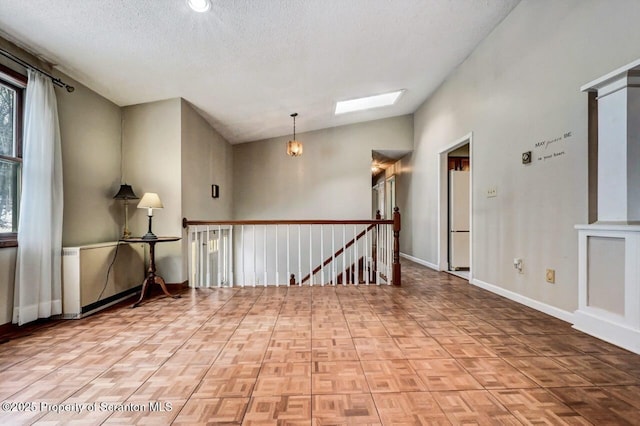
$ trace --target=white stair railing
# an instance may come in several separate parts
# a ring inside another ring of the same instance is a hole
[[[191,287],[215,287],[285,285],[317,285],[400,284],[399,246],[400,214],[396,211],[394,220],[296,221],[192,221],[182,219],[187,232],[189,281]]]

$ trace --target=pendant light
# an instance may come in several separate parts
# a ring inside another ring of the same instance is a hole
[[[295,120],[298,114],[293,112],[290,116],[293,118],[293,139],[287,142],[287,155],[294,157],[301,156],[303,152],[303,147],[302,142],[296,140]]]

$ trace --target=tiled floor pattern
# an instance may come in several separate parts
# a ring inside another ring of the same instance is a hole
[[[31,404],[0,412],[0,424],[178,424],[280,424],[284,425],[365,424],[407,425],[412,424],[640,424],[640,357],[571,329],[570,325],[482,290],[447,274],[437,273],[411,263],[403,263],[403,287],[354,286],[285,288],[207,289],[186,291],[181,299],[154,298],[135,309],[120,307],[80,320],[63,322],[0,345],[0,401]],[[83,406],[82,412],[61,412]]]

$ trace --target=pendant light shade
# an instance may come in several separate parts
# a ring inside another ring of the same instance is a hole
[[[294,157],[301,156],[303,152],[303,146],[302,142],[296,140],[295,120],[298,114],[296,113],[292,113],[291,116],[293,119],[293,139],[287,142],[287,155]]]

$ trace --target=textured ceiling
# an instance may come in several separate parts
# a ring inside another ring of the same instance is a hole
[[[57,66],[62,71],[121,106],[179,97],[187,99],[231,144],[290,134],[292,125],[289,113],[298,112],[297,131],[301,132],[411,113],[421,104],[515,6],[519,0],[212,0],[211,10],[202,14],[191,11],[183,0],[0,0],[0,33],[6,38]],[[385,92],[405,88],[406,92],[395,106],[338,116],[333,114],[336,101]]]

